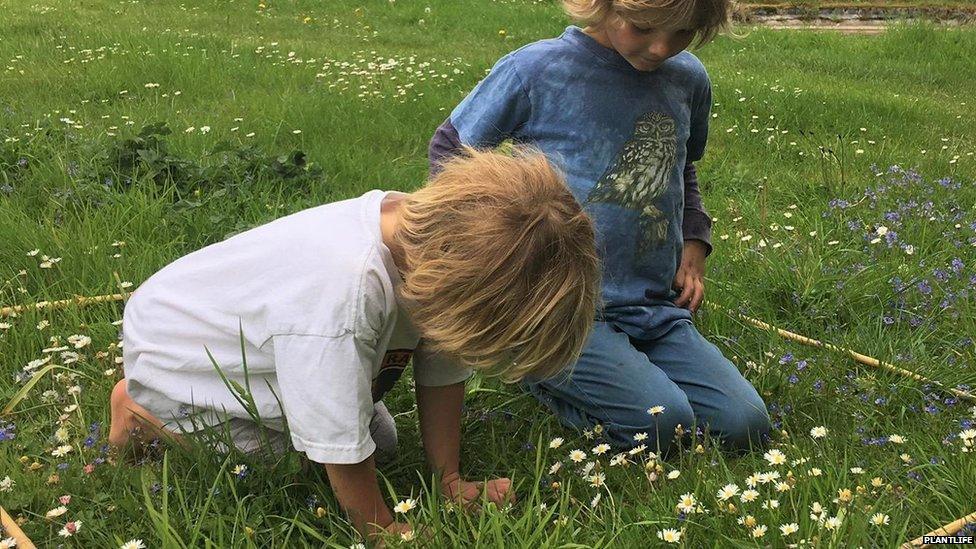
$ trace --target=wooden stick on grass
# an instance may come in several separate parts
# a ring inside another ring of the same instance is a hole
[[[967,523],[976,522],[976,512],[954,521],[909,542],[904,543],[901,547],[903,549],[912,549],[920,547],[930,547],[931,544],[922,543],[925,536],[952,536],[959,532]]]
[[[62,309],[72,305],[84,306],[98,303],[124,301],[127,296],[121,293],[117,294],[94,296],[75,296],[75,298],[56,301],[43,301],[34,304],[4,307],[0,308],[0,318],[4,318],[17,315],[29,310]]]
[[[0,507],[0,522],[3,528],[4,536],[14,538],[17,549],[36,549],[36,547],[24,533],[16,522],[1,505]]]
[[[860,363],[874,367],[884,369],[919,382],[931,384],[958,397],[976,403],[976,395],[953,388],[947,387],[940,383],[900,367],[851,350],[828,343],[823,342],[773,326],[767,323],[706,301],[707,306],[725,311],[733,317],[737,317],[760,329],[775,332],[782,337],[805,345],[822,348],[846,354],[850,356]]]

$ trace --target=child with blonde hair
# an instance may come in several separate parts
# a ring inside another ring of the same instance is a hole
[[[228,431],[235,446],[249,452],[265,441],[291,446],[324,466],[337,499],[361,533],[404,532],[408,527],[395,521],[378,488],[373,455],[377,447],[377,415],[393,430],[391,416],[375,408],[413,358],[421,436],[431,470],[440,476],[444,495],[464,504],[478,498],[484,489],[487,499],[500,503],[512,496],[509,479],[495,479],[483,484],[461,480],[459,461],[460,422],[465,380],[476,369],[511,380],[553,375],[575,360],[587,339],[599,294],[599,268],[591,222],[544,155],[520,149],[512,155],[468,150],[422,188],[410,194],[373,190],[359,197],[300,211],[184,256],[153,275],[131,295],[124,313],[124,376],[112,393],[110,443],[125,448],[134,435],[164,434],[178,441],[207,425]],[[228,387],[247,387],[254,402],[246,406]]]
[[[563,0],[564,8],[584,27],[570,26],[557,38],[531,43],[503,57],[435,132],[429,150],[432,171],[462,145],[491,146],[508,139],[532,144],[561,164],[571,190],[594,220],[604,272],[602,292],[605,305],[580,359],[564,378],[531,381],[524,386],[569,426],[584,429],[602,423],[611,442],[624,447],[642,443],[653,449],[667,449],[677,426],[705,425],[731,448],[744,449],[763,441],[770,427],[766,406],[754,388],[716,347],[701,336],[691,319],[704,298],[705,257],[710,253],[711,220],[703,208],[694,163],[702,158],[705,148],[711,102],[710,80],[700,60],[685,48],[706,43],[728,24],[732,0]]]

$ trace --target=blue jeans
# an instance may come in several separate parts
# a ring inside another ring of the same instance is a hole
[[[676,319],[661,336],[651,340],[635,340],[609,322],[597,321],[580,358],[569,373],[545,381],[524,383],[523,387],[549,408],[567,426],[582,430],[600,423],[608,440],[616,447],[628,448],[645,443],[650,451],[665,451],[670,448],[676,426],[680,424],[689,432],[697,426],[720,438],[728,450],[747,450],[764,442],[770,430],[770,420],[763,401],[755,389],[717,347],[706,340],[688,319]],[[664,406],[664,412],[654,416],[648,413],[649,407]],[[635,443],[634,435],[647,432],[648,439]]]

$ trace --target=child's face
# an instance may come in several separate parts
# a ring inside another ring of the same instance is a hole
[[[606,42],[622,56],[636,69],[640,71],[650,72],[655,70],[667,59],[679,53],[689,46],[695,35],[694,30],[684,29],[670,29],[639,26],[619,18],[605,26],[604,35]]]

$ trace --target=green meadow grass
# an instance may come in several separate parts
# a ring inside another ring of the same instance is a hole
[[[400,431],[400,456],[380,468],[391,503],[414,496],[420,504],[404,518],[427,527],[428,546],[645,547],[663,543],[657,532],[679,528],[684,547],[769,546],[892,547],[973,511],[976,462],[958,434],[971,426],[976,409],[930,386],[854,363],[843,355],[790,343],[721,312],[727,308],[903,366],[948,386],[975,385],[973,335],[976,331],[976,170],[972,86],[976,31],[910,25],[872,37],[741,28],[698,51],[712,77],[715,101],[708,151],[698,166],[705,202],[715,221],[707,293],[718,307],[699,313],[697,324],[763,393],[777,427],[771,445],[787,458],[724,455],[702,436],[665,463],[631,455],[625,465],[610,465],[610,454],[588,458],[607,479],[595,488],[567,452],[596,448],[600,437],[565,431],[529,397],[489,379],[470,383],[464,422],[462,469],[468,477],[513,476],[520,503],[471,516],[440,505],[425,470],[408,379],[387,399]],[[433,130],[500,55],[534,40],[557,35],[568,23],[553,3],[510,1],[351,2],[119,1],[6,3],[0,40],[0,305],[118,292],[191,250],[288,213],[376,188],[411,190],[426,177],[426,145]],[[0,499],[38,546],[115,547],[137,538],[150,547],[347,546],[358,542],[331,495],[323,472],[297,459],[169,450],[139,466],[104,462],[108,393],[120,374],[117,344],[121,305],[100,305],[0,318],[0,404],[11,402],[35,371],[34,384],[0,425],[0,482]],[[717,490],[732,482],[744,491],[753,473],[758,499],[717,501]],[[692,493],[704,512],[679,516],[675,503]],[[47,520],[62,495],[71,497],[64,514]],[[58,535],[67,520],[83,524],[71,538]],[[71,335],[89,336],[92,343],[75,350]],[[799,531],[784,536],[779,527],[792,522]],[[822,439],[809,434],[818,425],[828,430]],[[567,439],[560,448],[548,447],[554,436]],[[880,512],[887,524],[869,523]],[[825,513],[810,517],[815,502]]]

